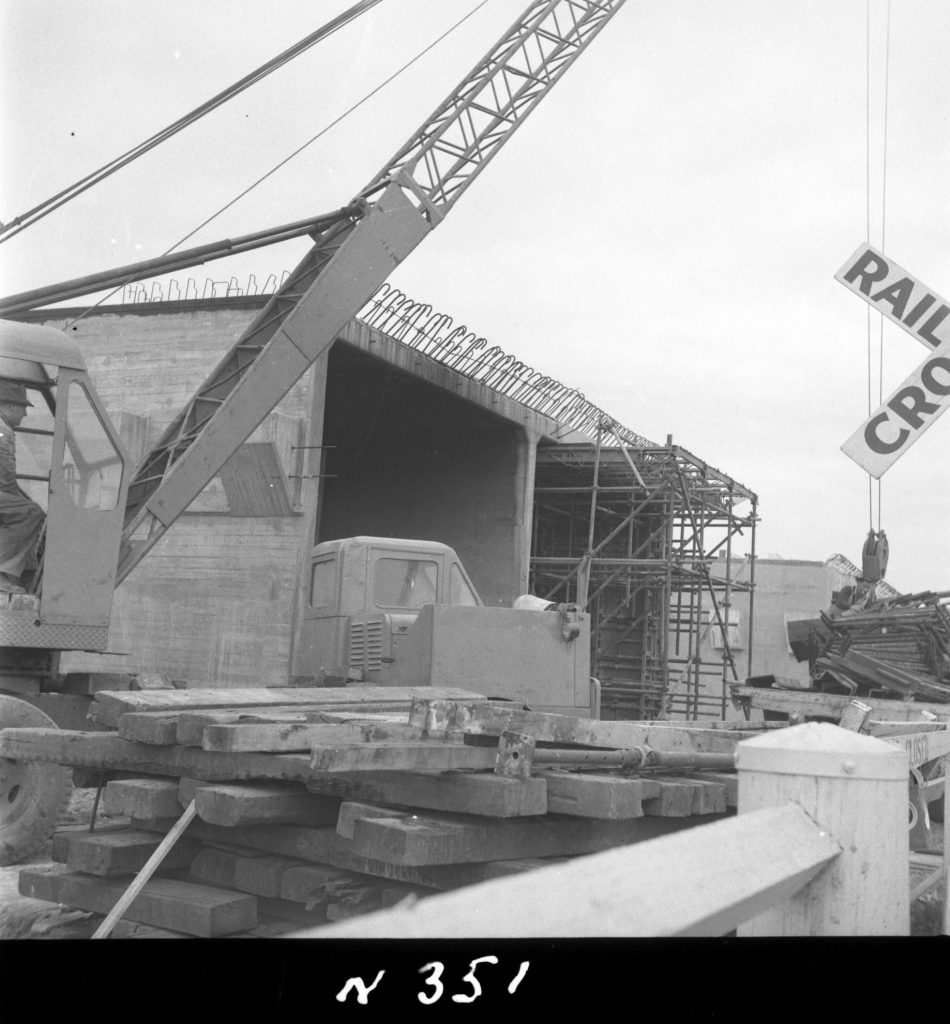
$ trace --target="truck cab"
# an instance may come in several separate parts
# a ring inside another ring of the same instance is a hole
[[[445,544],[427,541],[361,536],[321,543],[312,550],[308,565],[306,607],[295,665],[301,677],[331,685],[357,681],[375,685],[452,686],[529,704],[533,708],[586,716],[599,714],[599,689],[590,679],[589,616],[572,606],[550,606],[538,600],[532,608],[485,607],[455,551]]]
[[[383,682],[388,672],[421,608],[428,604],[475,607],[483,604],[456,554],[448,545],[426,541],[360,536],[321,543],[312,550],[309,562],[307,607],[304,619],[303,640],[309,673],[332,681],[338,678]]]

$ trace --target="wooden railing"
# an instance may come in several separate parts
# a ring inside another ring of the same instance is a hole
[[[670,835],[467,888],[295,935],[314,938],[501,938],[719,936],[736,931],[739,936],[864,935],[908,935],[910,928],[910,880],[908,838],[908,783],[910,767],[942,757],[946,766],[950,735],[946,728],[915,749],[824,723],[809,723],[756,736],[737,745],[738,815]],[[944,851],[950,838],[950,785],[944,791]],[[950,934],[950,916],[945,899],[942,930]],[[940,867],[947,892],[947,856]]]

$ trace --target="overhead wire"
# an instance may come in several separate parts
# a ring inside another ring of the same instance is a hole
[[[8,240],[160,144],[275,71],[377,5],[382,0],[361,0],[344,12],[199,106],[142,142],[71,185],[0,227],[0,244]]]
[[[168,255],[244,197],[342,121],[412,66],[487,4],[490,0],[481,0],[471,10],[403,65],[322,129],[280,161],[162,253],[161,257]],[[67,328],[89,314],[123,288],[127,282],[119,285],[68,323]]]

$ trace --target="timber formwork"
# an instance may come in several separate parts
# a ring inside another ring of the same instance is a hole
[[[726,718],[729,685],[743,672],[730,643],[730,606],[737,591],[748,591],[749,613],[743,654],[751,658],[757,495],[676,445],[632,447],[621,444],[610,423],[598,427],[596,444],[540,444],[537,458],[531,567],[531,591],[554,602],[577,602],[591,614],[592,674],[601,682],[603,718]],[[748,559],[733,558],[733,542],[739,534],[750,547]]]

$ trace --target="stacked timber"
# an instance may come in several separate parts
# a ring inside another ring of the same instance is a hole
[[[335,689],[126,691],[98,693],[90,716],[105,732],[11,729],[0,732],[0,755],[94,769],[108,774],[103,796],[108,810],[124,820],[118,828],[63,830],[54,836],[52,865],[21,870],[21,894],[107,915],[135,880],[135,895],[116,934],[217,936],[279,934],[578,856],[666,834],[725,814],[736,804],[736,776],[731,771],[736,743],[755,731],[722,723],[703,728],[666,723],[604,722],[538,713],[458,689],[357,687]],[[170,848],[139,892],[139,873],[151,874],[159,847]]]
[[[943,600],[950,595],[926,592],[879,602],[856,614],[847,614],[835,619],[821,618],[827,633],[811,673],[817,685],[824,690],[829,683],[842,686],[852,695],[950,703],[950,612]]]

